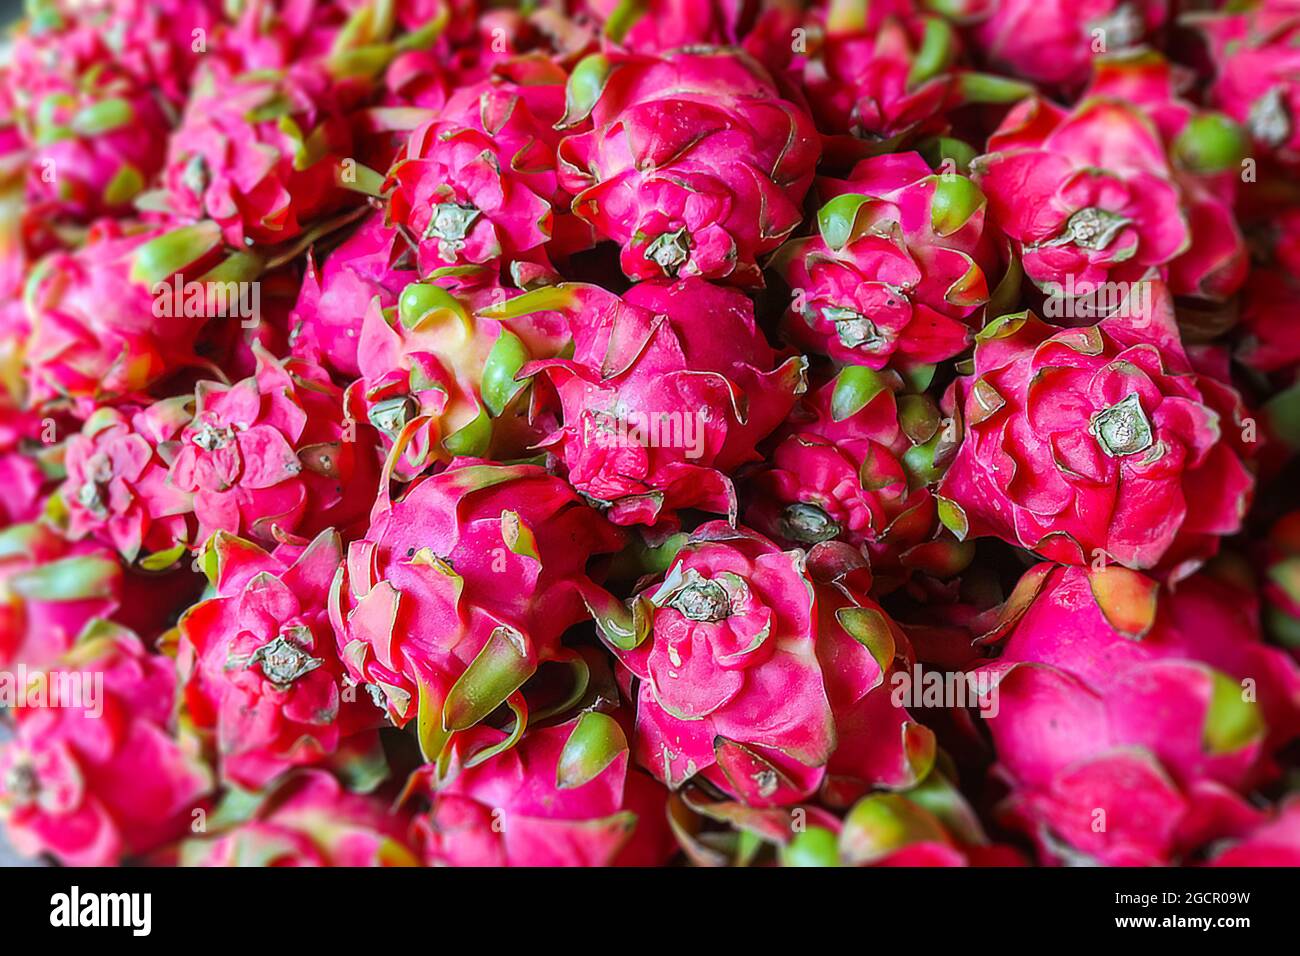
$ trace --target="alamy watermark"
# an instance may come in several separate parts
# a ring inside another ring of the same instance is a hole
[[[704,454],[705,413],[702,408],[691,412],[677,410],[654,412],[629,411],[616,418],[610,414],[585,419],[583,440],[590,445],[602,447],[651,447],[683,449],[687,459],[698,459]]]
[[[161,318],[238,318],[244,328],[254,328],[260,323],[260,283],[256,281],[247,282],[227,281],[186,281],[179,272],[169,281],[156,282],[150,291],[154,297],[153,316]]]
[[[30,671],[20,663],[15,671],[0,671],[0,708],[10,709],[31,708],[62,708],[82,710],[89,717],[97,719],[103,714],[103,686],[104,676],[102,671]]]
[[[1151,314],[1152,305],[1151,283],[1147,280],[1092,283],[1086,282],[1076,283],[1073,273],[1066,275],[1064,285],[1057,283],[1046,283],[1043,288],[1046,295],[1043,310],[1044,318],[1098,319],[1110,316],[1138,317]]]
[[[891,701],[895,707],[919,708],[957,708],[976,707],[983,718],[990,719],[996,717],[999,711],[997,679],[987,671],[957,672],[945,672],[924,669],[918,662],[911,671],[899,670],[891,676]]]

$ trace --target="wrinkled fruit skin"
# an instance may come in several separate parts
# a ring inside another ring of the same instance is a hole
[[[1202,575],[1156,597],[1124,592],[1131,571],[1041,566],[1028,573],[1041,579],[1037,596],[1019,619],[996,661],[983,667],[996,682],[996,715],[986,719],[997,751],[999,767],[1014,787],[1007,811],[1031,832],[1049,832],[1042,845],[1045,856],[1078,853],[1111,865],[1154,865],[1237,824],[1245,811],[1239,796],[1275,774],[1270,755],[1300,729],[1300,669],[1281,651],[1260,642],[1255,603],[1236,587]],[[1094,827],[1095,807],[1105,811],[1107,827]],[[1141,617],[1145,632],[1134,632],[1128,620]]]
[[[468,728],[464,706],[478,687],[483,675],[504,671],[516,680],[492,684],[507,691],[490,701],[493,709],[517,689],[540,662],[557,658],[561,633],[588,616],[579,591],[590,555],[614,551],[621,545],[619,535],[563,482],[530,465],[503,466],[462,458],[440,473],[412,483],[401,498],[377,510],[364,537],[349,546],[344,570],[333,586],[330,607],[341,657],[352,680],[366,686],[396,724],[405,725],[422,709],[430,709],[435,718],[424,732],[426,746],[435,747],[441,736]],[[471,671],[471,665],[487,647],[483,665]]]
[[[906,646],[901,632],[861,590],[862,558],[848,561],[847,570],[832,577],[801,551],[783,551],[757,533],[714,521],[696,530],[663,579],[640,594],[651,631],[637,648],[615,652],[640,682],[637,704],[636,753],[639,763],[675,790],[697,774],[750,806],[787,805],[823,788],[835,799],[878,783],[901,783],[913,774],[905,738],[925,735],[891,699],[884,672]],[[846,560],[841,552],[830,549],[831,565]],[[837,749],[837,733],[846,732]]]
[[[727,473],[757,457],[753,447],[780,423],[804,388],[804,358],[795,355],[781,361],[755,325],[751,303],[742,293],[694,279],[638,283],[621,298],[592,286],[562,287],[569,298],[574,357],[529,363],[519,376],[543,375],[559,397],[563,424],[543,442],[564,461],[572,487],[605,508],[615,524],[653,524],[685,506],[734,515],[736,494]]]
[[[817,236],[790,241],[774,260],[794,297],[785,325],[794,342],[844,363],[862,364],[877,370],[892,362],[899,366],[938,362],[962,351],[971,339],[970,326],[988,297],[989,247],[984,235],[984,196],[966,177],[935,175],[917,153],[885,155],[864,161],[854,168],[848,180],[819,182],[819,191],[828,202],[819,210]]]
[[[944,521],[960,534],[993,534],[1057,561],[1078,564],[1103,560],[1182,577],[1217,550],[1219,536],[1237,531],[1250,499],[1254,480],[1241,459],[1243,409],[1235,392],[1215,380],[1194,374],[1181,348],[1167,299],[1156,285],[1151,310],[1138,317],[1115,315],[1088,329],[1057,330],[1028,313],[1006,317],[983,330],[975,350],[974,373],[957,381],[954,391],[964,426],[964,440],[937,493],[954,506]]]
[[[812,121],[800,106],[781,98],[766,71],[749,57],[707,48],[701,52],[681,51],[656,57],[630,56],[610,59],[612,68],[590,113],[592,130],[567,137],[559,146],[561,184],[574,194],[573,210],[601,235],[621,245],[623,271],[634,280],[696,276],[749,286],[763,284],[757,259],[776,248],[801,220],[799,206],[810,184],[819,149]]]
[[[222,776],[244,788],[259,791],[287,769],[319,762],[336,750],[342,737],[376,723],[380,715],[364,694],[343,699],[343,675],[326,609],[331,582],[342,560],[342,548],[336,532],[326,530],[298,554],[269,554],[253,544],[219,533],[210,547],[217,564],[216,597],[190,608],[179,623],[183,641],[178,667],[184,684],[187,711],[197,728],[213,731],[221,758]]]
[[[428,784],[430,809],[416,818],[412,833],[427,866],[656,866],[665,863],[674,850],[665,815],[665,790],[631,765],[626,739],[612,716],[592,712],[572,721],[531,732],[521,744],[472,766],[463,765],[479,750],[501,740],[505,735],[490,728],[478,728],[453,745],[453,763],[446,782]]]
[[[211,785],[208,769],[171,736],[176,675],[169,659],[149,654],[137,637],[128,632],[111,630],[80,645],[56,670],[67,670],[72,681],[86,674],[102,689],[102,694],[87,691],[78,705],[20,708],[15,711],[16,737],[0,751],[0,799],[7,815],[8,834],[17,849],[28,856],[46,852],[66,866],[102,866],[151,851],[189,831],[192,811],[201,805]]]

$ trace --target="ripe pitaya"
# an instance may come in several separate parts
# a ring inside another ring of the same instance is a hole
[[[811,183],[820,148],[812,121],[801,106],[782,98],[764,68],[747,55],[734,50],[705,48],[652,56],[593,55],[576,66],[569,82],[566,127],[590,119],[594,128],[565,138],[559,148],[561,184],[575,194],[573,211],[622,247],[621,265],[632,279],[697,276],[748,286],[763,285],[758,259],[776,248],[801,222],[800,204]]]
[[[17,407],[0,381],[0,528],[37,519],[44,503],[44,494],[52,484],[53,460],[58,458],[60,450],[53,442],[58,436],[58,421],[43,418],[34,411]],[[0,380],[4,376],[5,357],[0,353]]]
[[[1239,838],[1219,845],[1212,849],[1209,865],[1216,867],[1240,867],[1247,866],[1292,867],[1300,866],[1300,798],[1292,795],[1279,805],[1273,817],[1262,821]]]
[[[282,71],[252,73],[230,76],[220,69],[206,70],[197,80],[184,117],[170,141],[164,178],[171,213],[187,219],[209,218],[219,223],[228,242],[236,247],[283,242],[297,237],[311,219],[345,204],[348,194],[342,187],[342,161],[350,156],[352,138],[330,78],[318,65],[307,64]]]
[[[362,322],[373,298],[378,295],[382,309],[395,305],[400,291],[417,277],[409,245],[396,231],[384,225],[382,213],[375,213],[363,222],[356,232],[325,256],[323,265],[310,252],[297,302],[290,318],[294,354],[319,361],[332,371],[350,379],[360,374],[357,358]]]
[[[1100,54],[1115,54],[1138,46],[1162,25],[1167,15],[1167,0],[986,0],[959,0],[955,10],[962,18],[976,21],[970,31],[975,47],[994,65],[1036,82],[1076,88],[1088,79],[1093,58]]]
[[[331,584],[344,556],[338,533],[327,529],[299,553],[267,553],[254,544],[220,532],[209,541],[206,557],[217,595],[190,608],[180,620],[181,649],[178,664],[188,715],[198,729],[214,731],[222,777],[247,789],[260,790],[286,769],[320,762],[338,749],[340,739],[377,721],[380,716],[367,696],[358,699],[354,688],[346,692],[326,607]]]
[[[184,866],[239,867],[322,867],[419,866],[419,860],[406,844],[406,817],[393,811],[381,798],[346,791],[332,775],[320,770],[303,770],[283,777],[260,801],[249,819],[208,837],[188,839],[179,847],[179,862]]]
[[[675,281],[649,281],[634,286],[622,298],[595,286],[569,284],[538,290],[479,313],[505,319],[549,308],[567,313],[574,339],[573,357],[525,364],[519,376],[544,375],[559,395],[563,424],[543,443],[563,458],[571,485],[586,497],[602,505],[615,524],[655,524],[681,508],[695,507],[734,516],[737,502],[729,474],[740,465],[758,458],[753,447],[779,425],[804,387],[805,359],[793,355],[780,362],[755,324],[751,302],[741,293],[693,278]]]
[[[1004,316],[979,333],[972,374],[955,382],[955,410],[965,437],[939,489],[941,519],[960,536],[993,534],[1054,560],[1075,564],[1110,561],[1181,578],[1217,551],[1219,536],[1237,531],[1252,494],[1253,478],[1241,460],[1250,433],[1239,396],[1227,386],[1193,372],[1180,342],[1166,290],[1152,281],[1150,309],[1127,308],[1089,328],[1059,330],[1026,313]]]
[[[141,554],[168,554],[189,543],[191,532],[187,516],[194,511],[193,496],[177,488],[168,480],[168,464],[159,453],[159,446],[174,440],[189,419],[185,400],[170,399],[141,410],[101,408],[88,419],[79,433],[68,439],[65,455],[67,478],[61,489],[63,506],[68,514],[68,534],[76,540],[90,536],[113,546],[129,564]]]
[[[21,664],[31,668],[48,666],[68,650],[91,621],[112,614],[119,606],[122,597],[123,571],[111,550],[90,543],[72,544],[42,523],[15,525],[0,531],[0,666],[11,668]]]
[[[943,439],[939,411],[924,394],[896,397],[882,376],[859,366],[849,366],[809,395],[796,409],[764,466],[746,481],[744,518],[748,524],[784,546],[808,548],[823,541],[840,540],[870,556],[873,571],[897,570],[909,549],[931,538],[937,524],[934,500],[925,485],[932,477],[935,453]]]
[[[1199,843],[1246,812],[1238,796],[1273,775],[1271,755],[1300,733],[1300,669],[1282,652],[1259,641],[1256,603],[1238,588],[1202,574],[1171,591],[1159,591],[1155,582],[1122,568],[1064,568],[1041,565],[1026,572],[1025,588],[1038,592],[1001,629],[1010,633],[996,660],[983,668],[995,679],[996,713],[986,718],[997,752],[999,768],[1013,787],[1007,813],[1039,838],[1045,857],[1081,855],[1116,865],[1157,864]]]
[[[443,267],[508,263],[522,281],[532,281],[538,269],[551,271],[544,247],[556,236],[564,240],[567,199],[557,186],[555,149],[559,138],[553,127],[564,115],[564,71],[542,60],[524,60],[507,79],[493,78],[457,91],[431,120],[413,131],[388,175],[390,221],[403,226],[419,244],[419,264],[422,275]],[[575,247],[591,244],[588,236]]]
[[[81,699],[61,698],[58,706],[31,706],[14,709],[15,737],[0,750],[0,799],[13,845],[26,856],[47,853],[70,866],[105,866],[151,851],[187,831],[211,786],[210,771],[171,734],[176,680],[170,660],[148,653],[135,634],[106,625],[92,631],[44,677],[50,687],[79,688]]]
[[[344,417],[342,393],[321,367],[294,358],[279,360],[260,349],[257,374],[231,385],[203,380],[196,389],[193,418],[166,452],[171,461],[170,482],[177,490],[192,494],[199,529],[194,544],[202,544],[212,532],[248,533],[265,542],[274,542],[289,534],[307,540],[328,527],[344,529],[366,517],[377,487],[378,465],[369,428]]]
[[[594,601],[602,634],[625,666],[641,680],[637,697],[636,754],[639,762],[675,790],[697,775],[750,806],[786,806],[820,790],[833,803],[844,804],[874,786],[905,786],[924,775],[933,756],[934,738],[892,700],[885,673],[909,653],[902,632],[865,593],[871,579],[862,558],[843,545],[823,544],[807,555],[799,550],[784,552],[759,534],[714,520],[698,528],[676,556],[667,574],[635,597],[627,614],[610,602]]]
[[[1189,249],[1192,234],[1165,147],[1154,125],[1133,106],[1123,100],[1090,98],[1068,111],[1038,96],[1015,105],[988,142],[988,152],[971,162],[972,175],[988,199],[990,216],[1018,247],[1026,274],[1042,289],[1069,294],[1088,292],[1108,282],[1137,283],[1153,268],[1166,275],[1170,263]]]
[[[664,864],[675,849],[668,829],[663,788],[630,765],[630,752],[624,732],[615,718],[594,710],[566,723],[528,732],[516,747],[482,758],[482,752],[497,749],[507,735],[488,727],[477,728],[453,743],[444,781],[435,781],[432,767],[422,772],[421,782],[431,807],[416,817],[413,838],[427,864],[462,866],[651,866]]]
[[[211,222],[167,230],[158,227],[136,232],[104,219],[92,229],[87,243],[75,252],[56,252],[40,262],[32,272],[27,289],[27,305],[33,329],[25,354],[30,401],[37,406],[66,399],[81,403],[109,402],[139,393],[170,373],[202,364],[194,344],[208,317],[206,303],[200,315],[187,316],[172,308],[174,280],[202,282],[209,276],[230,278],[230,266],[247,267],[247,261],[235,256],[224,261],[219,229]]]
[[[1270,530],[1261,555],[1264,570],[1263,595],[1265,601],[1264,620],[1266,628],[1274,639],[1292,649],[1293,654],[1300,655],[1300,510],[1293,510],[1281,517]]]
[[[368,420],[378,430],[386,448],[396,448],[393,475],[407,481],[431,465],[458,456],[489,456],[500,461],[523,457],[546,432],[529,419],[528,393],[515,376],[528,360],[556,357],[569,342],[568,322],[555,312],[528,313],[498,322],[474,318],[473,310],[506,301],[518,292],[490,283],[447,290],[434,283],[412,283],[401,292],[396,308],[384,308],[381,300],[371,301],[363,320],[357,356],[361,377],[349,387],[346,398],[349,413],[359,421]]]
[[[339,653],[354,681],[365,684],[399,727],[415,717],[425,757],[433,761],[456,733],[470,729],[504,702],[517,713],[516,734],[523,731],[528,709],[519,688],[542,662],[569,658],[559,644],[563,631],[587,617],[580,591],[589,584],[584,568],[592,555],[618,550],[622,537],[560,480],[533,465],[503,466],[460,458],[441,473],[414,481],[400,498],[377,511],[365,539],[353,542],[330,597],[331,618],[338,636]]]
[[[818,235],[786,243],[775,258],[775,265],[795,296],[785,324],[794,341],[841,361],[881,369],[888,363],[905,366],[941,361],[963,351],[972,336],[969,326],[988,297],[991,251],[984,235],[984,196],[970,180],[954,173],[934,174],[919,154],[889,154],[861,162],[846,181],[822,181],[818,187],[828,201],[817,214]]]

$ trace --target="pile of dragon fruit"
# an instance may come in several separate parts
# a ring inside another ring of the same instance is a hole
[[[0,811],[18,852],[69,865],[1300,865],[1300,94],[1300,1],[1041,0],[35,0],[9,38],[0,91]]]

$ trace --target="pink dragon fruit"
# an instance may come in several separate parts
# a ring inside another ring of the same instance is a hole
[[[800,204],[811,183],[820,148],[812,122],[801,106],[782,98],[764,68],[746,54],[721,48],[679,51],[659,56],[594,54],[576,66],[569,81],[566,128],[590,119],[593,129],[566,137],[559,147],[561,185],[574,194],[573,211],[622,248],[621,267],[633,280],[698,276],[751,287],[764,284],[757,259],[776,248],[801,222]]]
[[[1278,642],[1292,649],[1300,657],[1300,510],[1292,510],[1278,519],[1270,530],[1261,555],[1261,565],[1265,570],[1262,593],[1264,598],[1264,622],[1269,633]]]
[[[310,252],[297,302],[290,318],[293,354],[317,361],[335,373],[352,380],[360,374],[357,353],[363,319],[373,298],[378,295],[382,309],[395,305],[400,291],[417,277],[408,246],[396,231],[384,225],[382,213],[375,213],[365,220],[355,233],[326,255],[323,266]]]
[[[441,783],[434,778],[433,767],[421,772],[422,789],[432,806],[416,817],[412,835],[427,865],[482,866],[652,866],[665,864],[674,849],[665,811],[665,790],[630,765],[629,745],[620,724],[610,715],[592,710],[569,722],[528,732],[516,747],[479,759],[482,752],[498,750],[506,735],[489,727],[477,728],[453,743],[447,772]]]
[[[1190,234],[1190,246],[1169,264],[1169,285],[1175,294],[1223,300],[1243,285],[1249,266],[1245,243],[1234,212],[1247,140],[1236,124],[1222,114],[1198,109],[1178,94],[1191,81],[1158,53],[1144,51],[1126,56],[1099,58],[1085,97],[1125,101],[1139,108],[1154,124],[1171,158],[1174,179],[1180,192]]]
[[[33,411],[16,407],[4,386],[0,383],[0,528],[37,519],[44,503],[45,493],[51,484],[52,460],[58,456],[58,448],[45,440],[57,438],[57,422],[53,419],[44,419]],[[0,377],[3,377],[4,356],[0,355]]]
[[[517,714],[514,741],[527,723],[527,705],[519,688],[542,662],[573,659],[559,644],[564,631],[588,616],[580,592],[589,585],[584,569],[591,555],[618,551],[622,537],[563,482],[534,465],[505,466],[458,458],[445,471],[412,482],[400,499],[378,509],[365,538],[352,543],[329,600],[341,657],[353,682],[364,683],[399,727],[416,717],[422,750],[431,762],[459,732],[467,731],[504,702]]]
[[[196,387],[193,417],[170,448],[170,483],[175,489],[192,495],[198,526],[196,545],[218,530],[237,535],[247,532],[262,541],[274,542],[290,535],[307,540],[329,527],[344,529],[366,517],[377,486],[378,467],[369,430],[344,417],[342,394],[321,367],[293,358],[278,360],[258,347],[259,365],[256,374],[231,385],[204,380]]]
[[[925,395],[895,396],[882,376],[860,366],[847,366],[833,379],[812,392],[793,413],[767,463],[746,482],[744,518],[749,525],[784,546],[808,548],[823,541],[840,540],[867,554],[878,576],[884,569],[897,570],[909,550],[931,538],[937,525],[934,500],[925,483],[934,479],[933,462],[942,438],[939,411]]]
[[[938,491],[940,517],[958,536],[993,534],[1059,562],[1076,564],[1112,561],[1179,579],[1217,551],[1219,536],[1237,531],[1250,499],[1254,480],[1242,461],[1247,433],[1241,399],[1230,388],[1209,377],[1194,374],[1181,345],[1166,291],[1157,283],[1143,283],[1151,290],[1151,309],[1126,309],[1089,328],[1059,330],[1026,313],[1004,316],[979,333],[972,374],[957,381],[952,397],[964,439]]]
[[[176,679],[171,661],[148,653],[136,635],[108,625],[92,631],[45,678],[50,687],[86,687],[83,693],[58,701],[58,706],[27,706],[14,710],[15,737],[0,750],[0,803],[7,818],[8,834],[16,849],[27,855],[48,854],[69,866],[104,866],[151,851],[187,831],[211,787],[210,772],[171,734]]]
[[[543,60],[522,60],[511,73],[458,90],[432,119],[412,132],[388,175],[390,221],[405,228],[419,245],[419,265],[422,275],[444,267],[506,263],[521,280],[532,281],[538,270],[551,271],[544,249],[555,238],[553,249],[591,245],[589,236],[566,242],[576,231],[566,224],[567,201],[557,184],[555,149],[559,138],[553,128],[564,114],[564,71]]]
[[[578,5],[581,13],[599,22],[605,37],[634,53],[659,54],[683,48],[707,45],[743,46],[754,54],[748,42],[752,33],[762,30],[759,25],[780,17],[780,4],[764,0],[724,0],[708,3],[693,3],[688,0],[651,0],[631,6],[616,0],[586,0]]]
[[[72,544],[42,523],[13,525],[0,531],[0,665],[9,668],[21,665],[34,668],[48,666],[71,648],[87,625],[97,618],[110,616],[120,605],[124,574],[112,551],[90,543]]]
[[[216,596],[189,609],[180,620],[181,649],[177,662],[188,714],[197,728],[215,733],[222,777],[246,789],[261,790],[286,769],[320,762],[338,749],[340,739],[374,724],[379,715],[369,699],[357,700],[354,689],[346,694],[326,606],[333,577],[342,562],[342,547],[337,532],[327,529],[297,555],[265,552],[255,544],[218,532],[206,549]]]
[[[1265,866],[1270,867],[1300,867],[1300,799],[1293,795],[1280,804],[1272,818],[1264,820],[1237,839],[1223,843],[1212,850],[1209,865],[1215,867]]]
[[[1286,0],[1265,0],[1261,2],[1233,6],[1221,12],[1190,14],[1185,18],[1205,35],[1217,73],[1209,94],[1212,103],[1244,126],[1255,145],[1293,165],[1300,149],[1300,129],[1295,120],[1300,111],[1300,87],[1294,79],[1299,56],[1295,42],[1300,34],[1300,8]]]
[[[900,630],[866,594],[871,579],[861,556],[841,544],[821,544],[811,553],[783,551],[759,534],[714,520],[698,528],[676,556],[667,574],[634,597],[630,611],[611,601],[593,601],[602,635],[640,684],[637,694],[636,755],[639,762],[675,790],[697,775],[751,806],[787,805],[820,790],[828,801],[842,806],[875,785],[906,786],[924,775],[934,754],[934,738],[891,699],[885,672],[910,653]]]
[[[129,564],[143,552],[147,554],[175,554],[189,542],[191,533],[187,516],[194,511],[193,497],[168,482],[169,466],[159,453],[159,447],[176,439],[188,418],[185,398],[162,401],[144,410],[101,408],[88,419],[80,432],[68,440],[65,453],[66,479],[60,492],[68,517],[68,534],[75,539],[92,537],[115,548]]]
[[[169,305],[175,280],[204,282],[208,276],[232,277],[231,267],[247,268],[247,262],[236,253],[224,259],[219,230],[212,222],[170,229],[154,228],[136,232],[105,219],[92,228],[87,243],[75,252],[57,252],[39,262],[29,279],[27,304],[33,330],[25,354],[29,400],[38,406],[66,400],[91,406],[136,395],[172,372],[202,364],[194,346],[207,317],[207,305],[192,318],[160,306]]]
[[[827,201],[817,215],[818,235],[787,242],[774,259],[775,266],[795,295],[786,317],[786,330],[797,343],[843,362],[882,368],[891,361],[904,367],[948,359],[967,347],[979,308],[988,300],[991,251],[984,235],[984,196],[968,178],[954,174],[935,175],[919,154],[888,154],[863,161],[845,182],[826,180],[818,185]]]
[[[1272,776],[1271,754],[1300,733],[1300,669],[1282,652],[1260,642],[1255,601],[1237,587],[1202,574],[1170,593],[1136,572],[1114,566],[1100,570],[1039,566],[1026,572],[1016,610],[998,630],[1010,633],[995,662],[983,666],[995,682],[996,714],[985,718],[997,750],[1000,769],[1013,786],[1008,814],[1038,836],[1045,856],[1085,855],[1113,865],[1158,864],[1237,823],[1247,810],[1237,796]]]
[[[1168,14],[1166,0],[1012,0],[960,0],[955,9],[962,18],[975,21],[970,33],[977,50],[994,65],[1036,82],[1076,88],[1087,80],[1094,56],[1117,53],[1137,47],[1163,24]]]
[[[988,199],[990,216],[1015,244],[1029,279],[1051,293],[1073,295],[1093,291],[1105,283],[1137,283],[1153,268],[1166,275],[1170,263],[1189,249],[1191,236],[1186,212],[1159,132],[1135,107],[1122,100],[1091,98],[1068,111],[1036,96],[1015,106],[988,142],[988,152],[970,163],[973,177]]]
[[[671,519],[678,508],[697,507],[734,516],[737,506],[729,472],[758,457],[753,447],[780,424],[803,389],[806,361],[799,355],[779,360],[755,324],[751,302],[741,293],[694,278],[638,283],[621,298],[595,286],[569,284],[538,290],[478,313],[504,319],[550,308],[568,315],[575,345],[572,359],[553,359],[525,364],[518,377],[543,375],[558,394],[564,422],[544,443],[563,459],[571,485],[586,497],[601,504],[614,524],[649,524]]]
[[[419,866],[419,860],[405,842],[406,819],[376,797],[346,791],[332,775],[320,770],[304,770],[285,776],[266,794],[248,819],[209,837],[188,839],[179,847],[179,862],[185,866],[233,867],[324,867]]]
[[[185,114],[170,141],[164,178],[171,213],[186,219],[210,218],[220,225],[228,242],[235,247],[283,242],[297,237],[311,219],[344,205],[349,194],[342,188],[342,162],[351,152],[351,133],[327,73],[310,63],[280,71],[229,75],[220,70],[206,70],[197,80]]]

